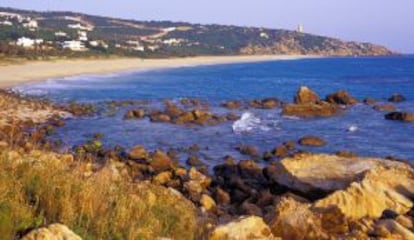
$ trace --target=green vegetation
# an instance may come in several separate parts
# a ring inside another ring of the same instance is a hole
[[[158,237],[171,237],[175,239],[196,239],[195,233],[197,229],[195,209],[190,203],[166,189],[158,186],[141,184],[139,185],[130,183],[126,180],[115,178],[110,167],[106,167],[91,176],[86,177],[88,164],[73,163],[70,161],[71,157],[44,153],[35,153],[28,155],[20,155],[15,152],[2,150],[0,156],[0,236],[4,239],[15,239],[32,229],[40,226],[58,222],[65,224],[85,239],[154,239]]]

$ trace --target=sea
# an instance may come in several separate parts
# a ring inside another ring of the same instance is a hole
[[[388,104],[387,100],[393,93],[403,94],[407,100],[403,102],[394,104],[399,111],[414,112],[414,55],[386,57],[358,57],[279,60],[259,62],[186,67],[145,71],[133,71],[119,74],[103,75],[87,75],[50,80],[18,86],[14,90],[27,95],[42,97],[58,103],[69,103],[74,101],[96,105],[101,111],[95,116],[69,119],[64,127],[60,128],[52,138],[61,140],[67,151],[92,139],[95,133],[102,133],[105,147],[123,146],[126,150],[136,145],[142,145],[151,150],[160,149],[164,150],[173,149],[184,152],[180,155],[183,162],[188,157],[184,149],[196,144],[201,148],[197,155],[207,164],[213,165],[222,162],[224,156],[230,155],[238,159],[248,159],[235,149],[241,145],[253,145],[262,152],[271,150],[284,142],[310,135],[317,136],[326,140],[327,144],[321,147],[309,147],[297,146],[299,150],[321,153],[335,153],[339,151],[350,151],[363,157],[393,157],[406,160],[414,161],[414,123],[391,121],[384,118],[385,113],[373,110],[372,106],[361,103],[346,110],[340,115],[327,118],[299,118],[282,116],[280,108],[269,110],[246,108],[235,110],[229,110],[219,106],[224,102],[230,100],[249,100],[274,97],[286,102],[292,102],[295,94],[300,86],[308,86],[322,97],[339,90],[346,90],[353,96],[360,100],[369,97],[377,99],[379,104]],[[217,113],[233,112],[242,118],[214,126],[181,126],[168,123],[152,123],[149,119],[135,120],[123,120],[125,112],[138,106],[121,106],[115,111],[106,109],[107,101],[146,100],[151,108],[161,108],[165,99],[177,102],[184,98],[196,98],[210,105],[210,111]]]

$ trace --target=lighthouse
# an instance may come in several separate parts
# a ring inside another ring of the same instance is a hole
[[[297,28],[297,32],[299,33],[303,33],[304,32],[304,28],[302,24],[299,24]]]

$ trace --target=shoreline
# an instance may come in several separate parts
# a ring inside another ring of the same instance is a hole
[[[5,89],[10,88],[27,83],[44,81],[53,78],[59,78],[93,74],[100,75],[136,71],[145,71],[170,68],[189,67],[209,65],[214,65],[240,63],[257,62],[277,60],[294,60],[310,58],[317,58],[321,56],[293,55],[271,55],[249,56],[206,56],[182,58],[156,59],[128,58],[106,59],[96,59],[92,60],[88,59],[45,61],[38,61],[26,62],[22,64],[13,64],[0,66],[0,89]]]

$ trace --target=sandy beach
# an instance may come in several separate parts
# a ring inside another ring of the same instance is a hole
[[[123,72],[135,70],[151,70],[165,68],[183,67],[188,66],[207,65],[232,63],[253,62],[272,60],[291,60],[303,58],[308,58],[311,56],[289,55],[267,55],[263,56],[213,56],[182,58],[160,59],[145,59],[131,58],[109,59],[100,59],[92,60],[88,59],[72,60],[38,61],[27,62],[20,64],[12,64],[0,66],[0,88],[9,88],[21,84],[36,81],[40,81],[51,78],[55,78],[89,74],[105,74]]]

